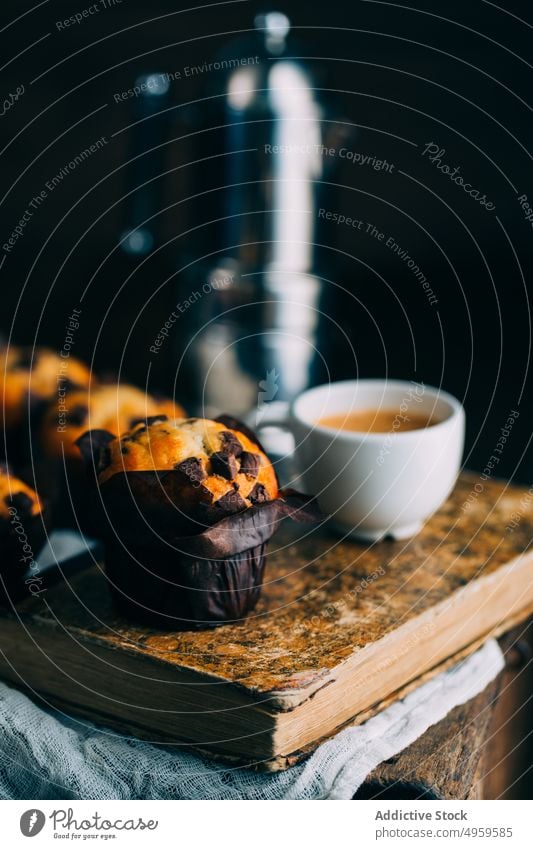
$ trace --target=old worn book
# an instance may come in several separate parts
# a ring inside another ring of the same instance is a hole
[[[533,497],[524,489],[463,474],[451,498],[413,540],[365,545],[333,535],[324,528],[285,527],[271,542],[263,597],[255,612],[243,623],[201,632],[170,633],[139,627],[120,619],[110,603],[103,566],[98,565],[49,583],[42,595],[0,614],[0,676],[66,711],[157,743],[177,744],[240,763],[281,770],[344,725],[361,720],[478,645],[487,635],[498,634],[529,614],[533,606]]]

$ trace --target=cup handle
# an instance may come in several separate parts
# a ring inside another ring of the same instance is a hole
[[[260,408],[255,411],[255,430],[266,427],[277,426],[286,428],[290,430],[290,406],[289,402],[281,401],[273,401]]]
[[[264,410],[257,411],[249,416],[247,423],[257,434],[267,453],[277,458],[275,462],[281,464],[277,467],[282,480],[288,483],[290,487],[296,489],[301,492],[310,494],[296,452],[298,433],[291,414],[291,403],[279,401],[269,403]],[[273,429],[272,431],[267,433],[267,429]],[[278,431],[277,435],[274,429]]]
[[[290,403],[283,401],[274,401],[267,404],[261,409],[257,409],[246,418],[246,424],[257,433],[260,440],[266,442],[268,451],[286,456],[294,453],[295,437],[290,414]],[[275,428],[282,432],[276,439],[276,435],[261,436],[262,431],[268,428]],[[291,437],[290,447],[287,435]]]

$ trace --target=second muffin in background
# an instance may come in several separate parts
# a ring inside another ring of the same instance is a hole
[[[44,413],[50,403],[58,404],[60,398],[80,389],[87,392],[93,378],[86,365],[74,357],[63,358],[56,352],[44,347],[27,347],[10,346],[0,348],[0,383],[2,402],[0,409],[0,420],[5,436],[5,442],[2,453],[9,462],[21,468],[26,468],[39,457],[38,435]]]
[[[49,457],[60,457],[64,455],[80,463],[79,451],[75,443],[78,438],[89,429],[103,429],[119,435],[128,430],[136,424],[158,414],[164,414],[171,418],[180,418],[186,415],[182,407],[169,399],[159,399],[147,394],[134,385],[123,384],[101,384],[88,391],[72,391],[67,395],[66,411],[61,410],[55,402],[49,405],[44,416],[41,433],[41,439],[45,455]]]
[[[79,528],[88,534],[97,535],[98,527],[87,504],[87,475],[75,441],[88,429],[107,430],[120,434],[139,422],[144,421],[157,414],[165,414],[172,418],[184,416],[183,408],[169,399],[158,399],[129,384],[101,384],[89,390],[73,390],[67,394],[65,403],[66,411],[59,408],[56,401],[52,402],[46,410],[40,432],[40,448],[44,458],[36,475],[43,483],[53,481],[52,496],[55,507],[54,512],[58,526]]]

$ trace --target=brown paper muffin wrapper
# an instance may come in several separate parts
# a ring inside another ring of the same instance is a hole
[[[128,618],[166,630],[206,629],[241,620],[253,610],[260,596],[265,564],[265,543],[223,559],[208,559],[191,557],[175,551],[134,546],[127,550],[119,543],[110,541],[106,547],[106,569],[115,606]]]
[[[141,516],[134,520],[130,511],[128,518],[110,507],[109,493],[103,485],[101,495],[115,517],[114,533],[106,538],[106,570],[115,604],[122,613],[140,622],[170,630],[203,629],[241,620],[254,609],[260,596],[264,573],[266,544],[284,518],[289,517],[296,521],[317,521],[320,515],[313,500],[293,492],[287,492],[280,498],[226,517],[198,533],[182,536],[161,536],[154,527],[143,523]],[[135,490],[135,473],[124,473],[128,481],[121,484]],[[115,496],[120,487],[117,481],[113,488]],[[148,485],[143,476],[142,489]],[[164,520],[158,527],[166,526]]]
[[[106,542],[106,570],[115,605],[124,614],[138,621],[169,630],[203,629],[239,621],[255,607],[259,598],[264,576],[266,544],[285,517],[298,521],[319,521],[321,515],[314,499],[292,491],[280,492],[280,497],[229,515],[221,515],[216,505],[195,505],[192,513],[186,514],[177,508],[173,494],[183,487],[182,473],[174,469],[162,471],[129,471],[115,474],[99,486],[95,478],[95,462],[101,449],[112,437],[108,432],[92,430],[77,441],[94,485],[92,513]],[[224,424],[248,434],[258,445],[255,435],[236,420],[220,417]]]

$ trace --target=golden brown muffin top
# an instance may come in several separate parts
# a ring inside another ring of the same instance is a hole
[[[56,403],[51,404],[45,415],[42,431],[43,443],[48,456],[61,456],[62,446],[66,456],[79,459],[79,452],[75,444],[76,439],[88,430],[97,429],[107,430],[119,436],[133,426],[157,414],[164,414],[172,419],[184,416],[184,409],[167,398],[159,400],[128,384],[111,384],[97,386],[89,391],[76,391],[67,394],[65,404],[67,410],[62,414]]]
[[[42,505],[36,492],[17,478],[9,474],[3,464],[0,468],[0,516],[4,518],[11,518],[15,515],[9,511],[12,507],[16,512],[17,518],[22,519],[38,515],[42,510]]]
[[[0,350],[0,383],[5,410],[5,425],[12,428],[26,417],[29,396],[30,401],[44,402],[58,396],[59,390],[65,387],[89,387],[91,380],[90,371],[83,363],[73,357],[62,357],[57,353],[46,348],[16,347],[12,346]]]
[[[186,418],[174,421],[162,420],[140,424],[110,443],[101,450],[97,471],[100,485],[119,472],[178,470],[183,484],[172,492],[184,509],[198,503],[215,504],[225,513],[231,513],[278,497],[277,479],[271,462],[262,450],[246,435],[219,422],[198,418]]]

